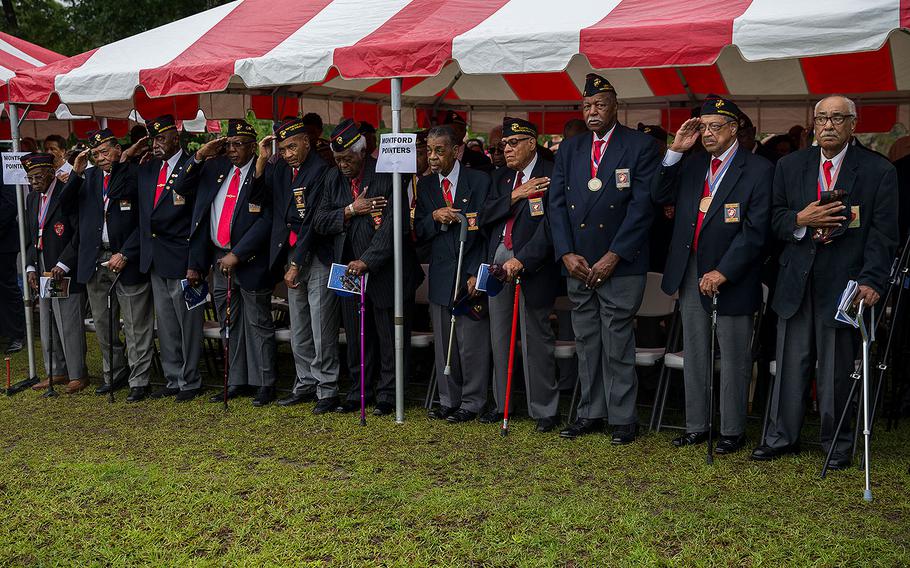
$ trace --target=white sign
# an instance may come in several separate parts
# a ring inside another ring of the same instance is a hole
[[[376,171],[382,173],[416,173],[417,162],[416,157],[416,134],[389,134],[381,134],[381,139]]]
[[[29,152],[3,152],[2,154],[3,184],[14,185],[18,184],[23,185],[28,185],[25,171],[19,159]]]

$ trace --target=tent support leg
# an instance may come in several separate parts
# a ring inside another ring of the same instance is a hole
[[[394,322],[395,344],[395,393],[396,423],[404,423],[404,356],[405,340],[410,341],[410,338],[404,338],[403,258],[403,237],[402,232],[399,228],[403,226],[402,211],[402,187],[401,176],[393,173],[393,225],[396,229],[393,233],[394,261]],[[393,133],[401,133],[401,98],[402,78],[391,78],[391,101],[392,129]]]

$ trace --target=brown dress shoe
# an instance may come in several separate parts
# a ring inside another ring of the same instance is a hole
[[[48,388],[52,377],[46,377],[44,380],[32,386],[31,388],[36,391],[45,390]],[[62,375],[58,375],[53,377],[53,384],[58,385],[64,384],[68,382],[68,377]]]
[[[82,378],[80,379],[72,380],[67,383],[63,391],[67,394],[73,394],[79,392],[84,389],[90,384],[87,378]]]

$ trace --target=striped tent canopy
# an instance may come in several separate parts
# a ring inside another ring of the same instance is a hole
[[[623,105],[619,117],[626,122],[644,121],[674,128],[697,100],[712,92],[733,98],[765,132],[807,122],[812,102],[824,93],[840,92],[860,101],[860,130],[887,131],[897,122],[910,123],[910,108],[905,104],[910,88],[910,3],[905,0],[728,0],[724,3],[702,0],[369,0],[239,0],[43,67],[19,70],[10,83],[11,100],[53,110],[62,101],[75,113],[125,118],[134,108],[145,117],[166,111],[190,120],[201,109],[207,118],[239,117],[252,108],[261,119],[316,110],[330,123],[343,114],[377,122],[386,117],[391,77],[403,77],[404,127],[417,125],[441,107],[467,110],[473,127],[495,123],[505,113],[525,113],[549,132],[559,131],[566,116],[575,116],[586,72],[597,70],[613,82]]]

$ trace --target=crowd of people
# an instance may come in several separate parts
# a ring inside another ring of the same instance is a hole
[[[32,190],[27,197],[27,285],[37,291],[42,273],[54,281],[70,278],[68,297],[40,300],[40,328],[47,376],[35,389],[59,383],[68,394],[86,389],[84,313],[87,298],[104,364],[99,394],[128,382],[128,402],[170,396],[180,403],[199,396],[204,311],[187,307],[186,288],[208,283],[230,354],[228,399],[253,392],[255,407],[276,401],[276,338],[271,299],[277,283],[285,283],[295,378],[283,406],[315,401],[314,414],[360,410],[360,384],[342,392],[339,329],[345,330],[347,376],[359,377],[363,353],[367,398],[377,416],[394,412],[393,236],[402,234],[405,304],[411,307],[424,278],[433,333],[439,400],[428,416],[450,422],[500,422],[504,412],[513,306],[517,305],[527,409],[538,430],[572,438],[607,430],[613,445],[630,444],[639,436],[634,324],[650,270],[663,272],[662,291],[678,295],[684,342],[685,432],[672,441],[678,448],[706,443],[710,426],[708,388],[712,352],[711,315],[715,312],[719,367],[720,428],[715,453],[730,454],[743,449],[752,360],[753,317],[763,304],[762,280],[773,290],[771,307],[778,318],[774,351],[777,364],[766,438],[750,457],[765,461],[799,451],[806,384],[815,369],[823,446],[835,445],[832,468],[845,468],[851,460],[852,428],[835,429],[857,353],[857,333],[834,320],[838,298],[850,279],[860,284],[856,301],[875,306],[884,292],[899,242],[897,173],[887,159],[857,143],[855,103],[842,96],[825,97],[815,105],[813,134],[797,130],[757,145],[755,127],[730,99],[708,97],[671,139],[659,126],[628,127],[617,122],[617,93],[607,79],[590,73],[584,87],[581,118],[568,122],[558,148],[540,146],[537,126],[524,119],[506,117],[487,142],[466,139],[467,123],[452,110],[441,124],[417,133],[418,173],[402,175],[401,225],[393,224],[392,174],[376,172],[376,128],[345,118],[326,141],[319,116],[288,117],[261,141],[246,120],[230,120],[227,132],[191,153],[182,148],[175,118],[165,115],[147,123],[147,134],[125,150],[109,130],[96,131],[67,161],[65,140],[51,137],[22,160]],[[551,315],[559,297],[570,301],[580,397],[574,422],[562,424]],[[340,297],[326,287],[332,264],[343,264],[351,277],[368,276],[362,313],[359,297]],[[505,286],[491,297],[478,290],[478,269],[483,263]],[[156,336],[166,385],[154,391],[148,389]],[[458,274],[461,223],[466,225],[462,273]],[[103,323],[122,320],[123,339]],[[413,310],[403,322],[409,336]]]

